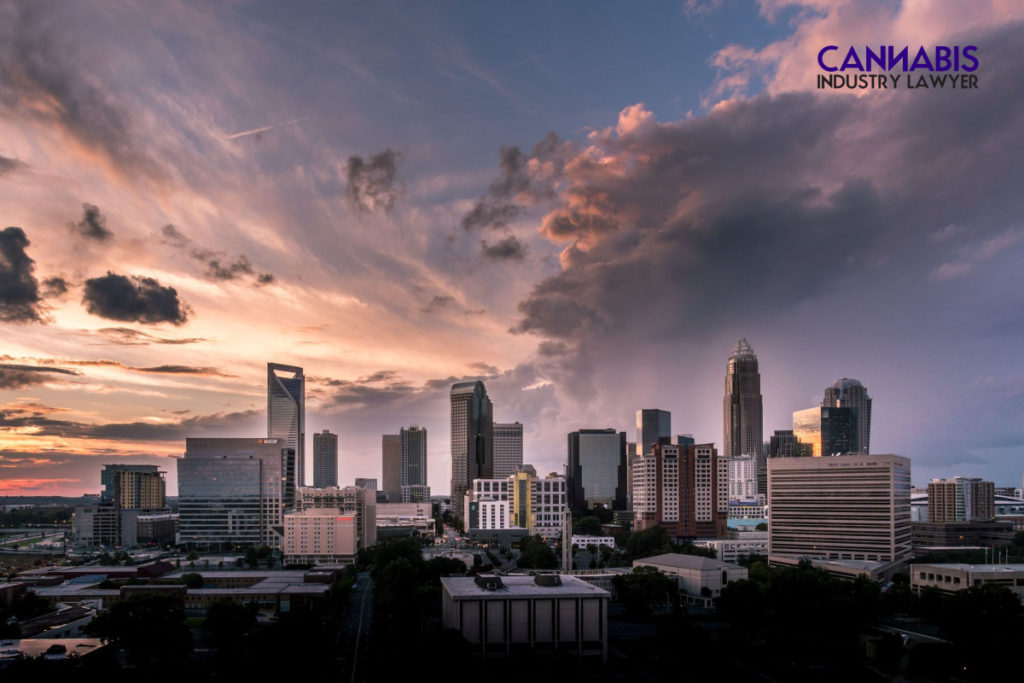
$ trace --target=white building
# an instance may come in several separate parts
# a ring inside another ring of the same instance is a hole
[[[284,536],[283,551],[285,564],[352,564],[357,551],[356,514],[341,514],[337,508],[312,508],[299,512],[289,513],[284,516]]]
[[[377,503],[376,508],[376,525],[378,529],[389,527],[411,527],[421,535],[428,536],[433,536],[435,532],[435,525],[432,513],[432,506],[430,502],[420,503]]]
[[[753,539],[711,539],[694,541],[694,546],[715,550],[719,562],[736,563],[740,557],[753,554],[768,557],[768,543],[767,532],[763,532],[762,537]]]
[[[757,461],[754,455],[733,455],[728,462],[729,500],[757,501],[758,490],[757,483]]]
[[[552,474],[541,480],[531,465],[522,465],[515,474],[503,479],[474,479],[467,491],[463,512],[467,531],[473,529],[484,529],[488,530],[517,528],[526,529],[529,534],[551,539],[560,538],[562,531],[562,517],[567,505],[566,481],[564,477]]]
[[[748,578],[748,570],[743,567],[703,557],[674,553],[670,553],[633,561],[634,569],[641,566],[652,567],[677,580],[679,590],[694,596],[701,596],[704,589],[710,591],[712,596],[718,596],[725,585],[729,582]]]
[[[589,545],[593,545],[599,547],[604,546],[615,549],[615,537],[606,536],[572,535],[572,544],[581,548],[585,548]]]
[[[367,549],[376,543],[376,495],[374,491],[355,486],[333,487],[316,488],[307,486],[296,491],[296,510],[300,511],[317,508],[328,508],[355,516],[356,532],[358,547]]]
[[[911,564],[910,569],[911,589],[917,592],[926,587],[933,587],[946,593],[956,592],[970,587],[990,584],[1004,586],[1016,594],[1019,600],[1024,601],[1024,564],[996,564],[974,565],[961,563]]]

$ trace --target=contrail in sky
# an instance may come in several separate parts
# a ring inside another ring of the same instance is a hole
[[[226,139],[231,140],[250,135],[257,134],[272,130],[278,128],[298,123],[306,120],[310,117],[303,117],[290,120],[280,123],[244,131],[232,134],[226,136]]]

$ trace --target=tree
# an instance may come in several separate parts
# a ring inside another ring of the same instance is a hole
[[[256,610],[253,604],[243,606],[225,598],[212,603],[207,610],[206,617],[201,628],[217,647],[223,649],[233,649],[237,647],[243,635],[256,624]]]
[[[653,567],[642,566],[634,569],[632,573],[618,575],[613,578],[613,582],[619,602],[623,604],[626,616],[633,618],[639,618],[648,616],[652,605],[668,600],[673,602],[678,593],[677,582]]]
[[[581,535],[587,535],[596,536],[601,534],[601,522],[598,517],[591,515],[583,517],[575,524],[574,533]]]
[[[156,593],[130,595],[127,599],[114,602],[108,610],[100,614],[83,629],[90,635],[113,642],[115,646],[124,649],[129,661],[141,668],[163,668],[170,667],[182,661],[192,649],[192,638],[190,630],[185,626],[183,604],[178,596]]]
[[[518,562],[519,567],[523,568],[544,569],[556,569],[559,564],[558,558],[540,535],[534,536],[525,536],[520,542],[520,556]]]
[[[186,573],[181,576],[181,580],[184,585],[189,588],[194,589],[202,588],[204,583],[202,575],[198,573]]]
[[[755,526],[755,530],[758,531],[767,531],[768,529],[768,524],[765,522],[760,522]]]

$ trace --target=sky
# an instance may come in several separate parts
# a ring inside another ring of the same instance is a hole
[[[173,493],[185,436],[266,436],[266,362],[302,366],[307,378],[307,453],[316,430],[339,433],[341,483],[381,475],[380,435],[415,423],[428,429],[428,481],[436,495],[450,490],[449,387],[455,380],[483,379],[500,421],[524,423],[524,458],[541,472],[562,471],[569,430],[613,427],[634,435],[637,408],[669,409],[674,432],[721,444],[725,362],[740,336],[749,339],[760,361],[765,435],[792,427],[791,412],[820,403],[825,387],[841,376],[860,379],[873,399],[871,450],[910,456],[915,485],[943,476],[980,476],[1019,487],[1024,469],[1024,116],[1024,83],[1016,69],[1024,56],[1024,3],[818,0],[470,3],[0,2],[0,495],[78,495],[99,490],[99,470],[106,463],[159,464]],[[977,89],[817,90],[817,51],[826,45],[978,45]]]

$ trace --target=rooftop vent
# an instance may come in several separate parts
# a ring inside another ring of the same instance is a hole
[[[475,582],[482,590],[495,591],[504,587],[500,577],[493,575],[479,575],[475,577]]]
[[[561,579],[559,574],[535,574],[534,581],[537,586],[546,587],[553,587],[561,585]]]

